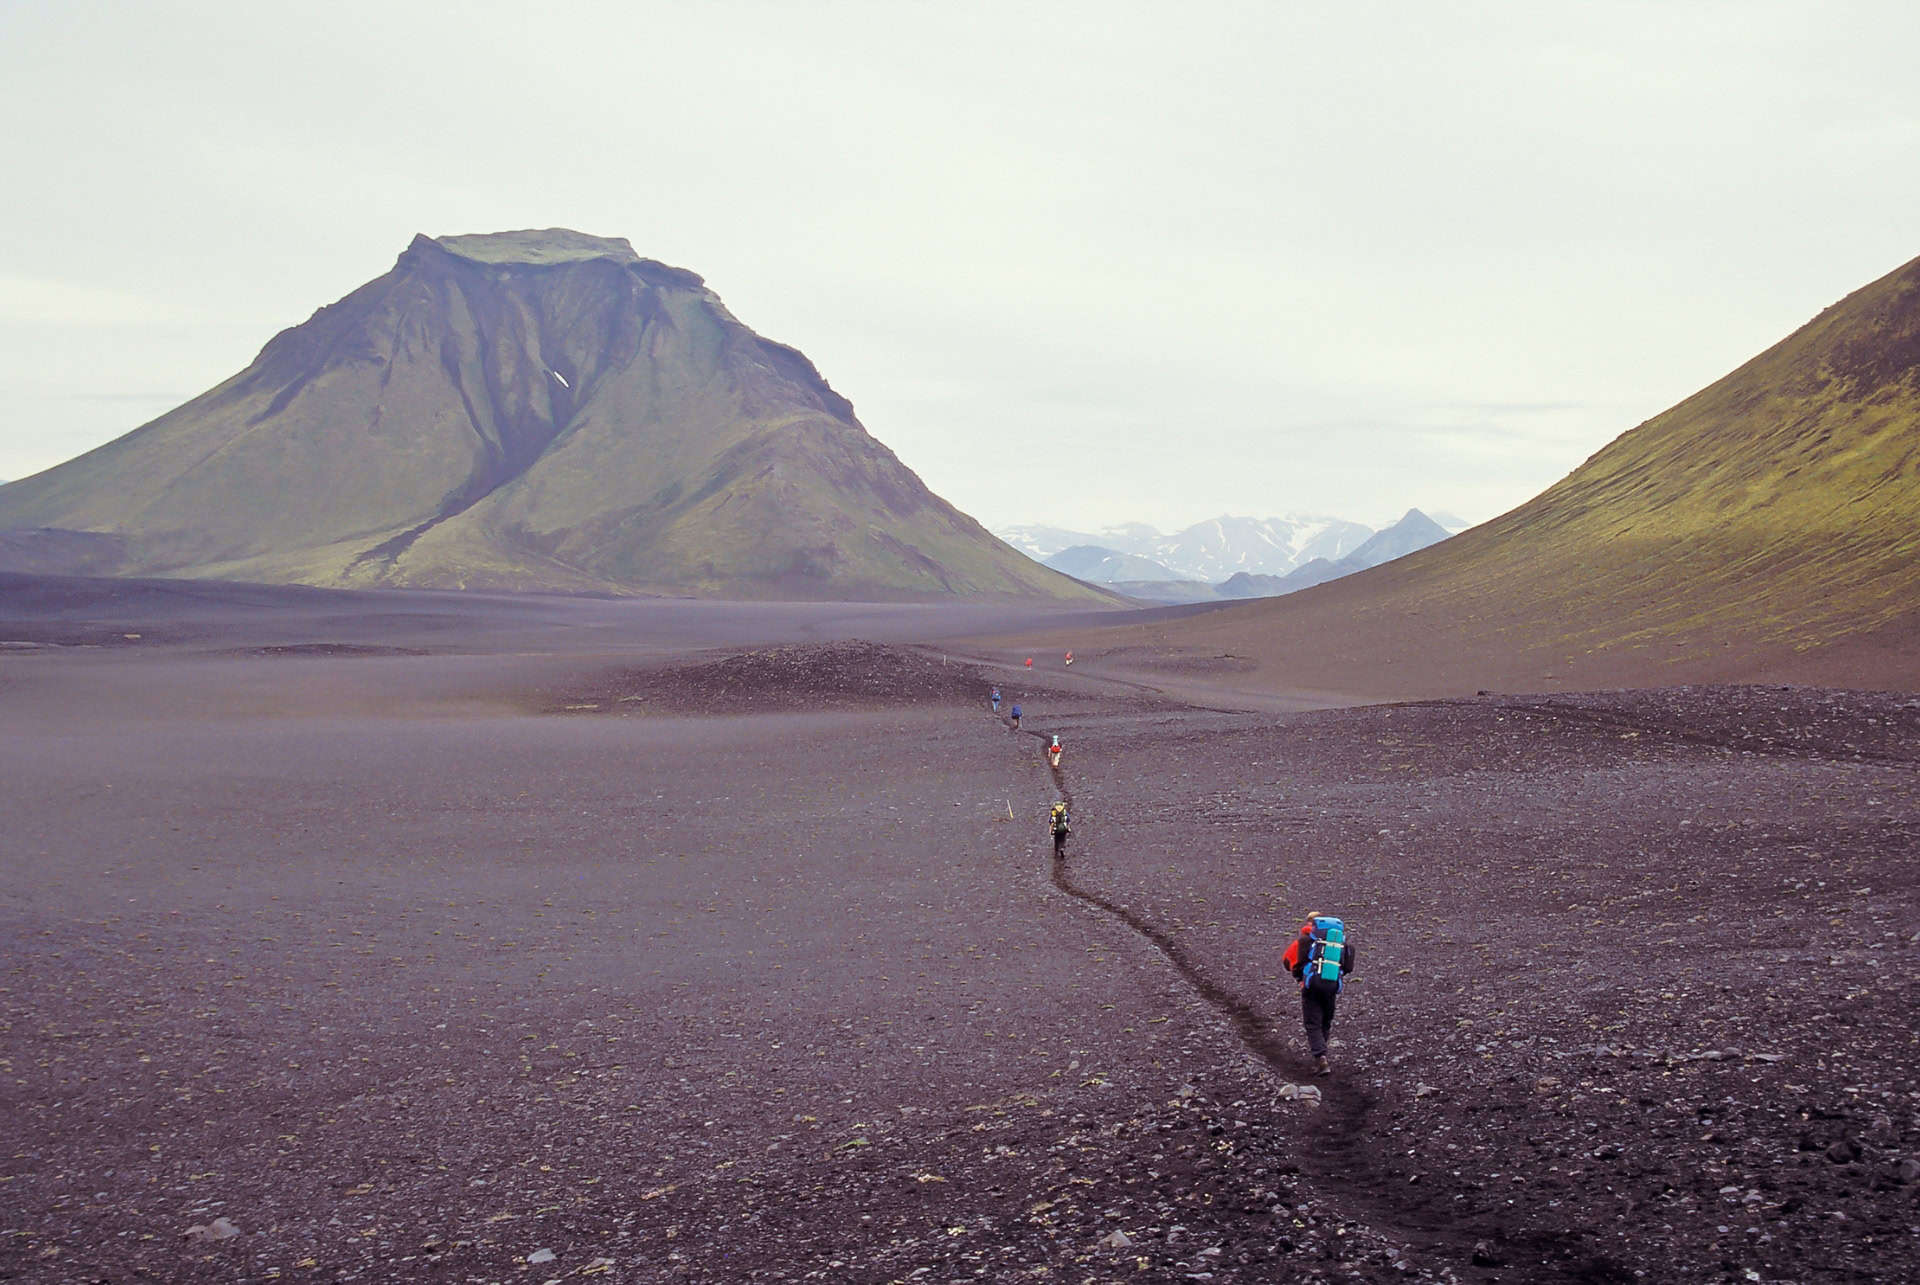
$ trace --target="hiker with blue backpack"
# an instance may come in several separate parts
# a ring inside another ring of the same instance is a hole
[[[1297,936],[1284,953],[1282,962],[1301,987],[1303,1023],[1317,1074],[1329,1074],[1328,1042],[1338,997],[1346,975],[1354,970],[1355,948],[1342,919],[1311,911]]]

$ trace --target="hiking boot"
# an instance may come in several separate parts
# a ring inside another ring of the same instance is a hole
[[[1320,1075],[1329,1075],[1331,1070],[1329,1060],[1326,1054],[1322,1054],[1315,1057],[1315,1074]]]

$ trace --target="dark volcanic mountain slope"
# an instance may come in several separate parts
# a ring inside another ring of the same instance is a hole
[[[1447,694],[1487,687],[1542,688],[1657,684],[1767,677],[1911,688],[1920,682],[1920,259],[1844,299],[1790,337],[1684,402],[1620,437],[1538,498],[1490,523],[1379,568],[1295,595],[1147,631],[1152,644],[1260,653],[1269,676],[1288,685],[1380,694]]]
[[[1091,596],[1093,591],[1033,564],[937,497],[864,428],[803,355],[743,327],[695,274],[638,257],[625,242],[558,230],[414,240],[391,271],[272,340],[247,370],[143,428],[51,471],[9,485],[0,501],[0,528],[51,528],[120,537],[126,572],[345,585],[651,590],[806,596],[945,594]]]

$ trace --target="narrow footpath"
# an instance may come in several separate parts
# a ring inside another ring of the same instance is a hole
[[[1548,1233],[1516,1234],[1514,1227],[1461,1218],[1443,1188],[1410,1188],[1386,1170],[1367,1126],[1377,1098],[1350,1078],[1337,1074],[1316,1084],[1323,1104],[1314,1114],[1309,1140],[1297,1157],[1303,1170],[1314,1176],[1316,1193],[1345,1206],[1351,1215],[1401,1242],[1423,1263],[1445,1267],[1459,1280],[1601,1283],[1632,1280],[1616,1263],[1567,1252],[1575,1237]],[[1124,925],[1156,948],[1188,985],[1227,1021],[1244,1047],[1282,1081],[1295,1085],[1313,1079],[1307,1059],[1292,1046],[1299,1038],[1297,1020],[1276,1022],[1216,979],[1169,933],[1129,907],[1075,882],[1070,870],[1087,862],[1089,853],[1069,840],[1067,856],[1055,860],[1048,849],[1053,887]],[[1046,748],[1052,734],[1024,726],[1012,730],[1037,739],[1041,760],[1057,796],[1074,816],[1075,800],[1063,766],[1048,764]],[[1499,1244],[1500,1268],[1486,1270],[1475,1264],[1476,1246],[1489,1241]],[[1012,727],[1008,718],[995,714],[1002,726]]]

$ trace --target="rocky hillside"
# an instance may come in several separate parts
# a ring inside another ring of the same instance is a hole
[[[1616,439],[1555,486],[1514,511],[1429,549],[1297,595],[1113,636],[1164,648],[1224,650],[1263,657],[1266,670],[1293,685],[1386,694],[1436,694],[1498,686],[1529,690],[1772,677],[1911,689],[1920,676],[1920,259],[1849,295],[1788,338],[1678,405]],[[1311,644],[1329,636],[1346,640],[1337,650]]]
[[[273,339],[247,369],[149,425],[0,493],[0,530],[41,532],[28,542],[43,552],[83,536],[106,537],[122,551],[115,572],[346,586],[405,586],[821,597],[989,595],[1094,599],[1096,592],[1030,562],[935,495],[858,421],[851,407],[797,350],[761,337],[735,319],[697,274],[639,257],[625,241],[555,230],[415,239],[390,271]]]

